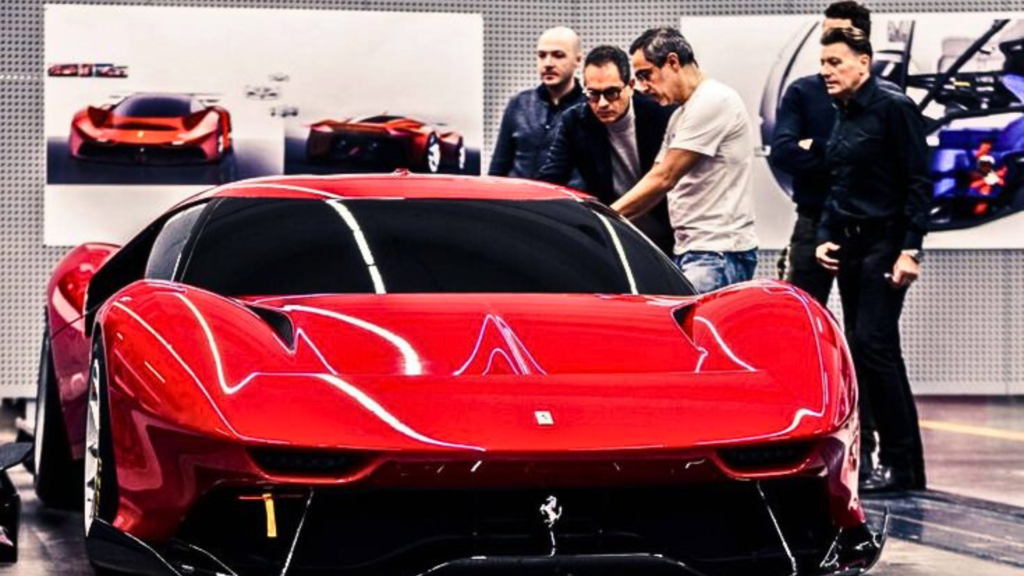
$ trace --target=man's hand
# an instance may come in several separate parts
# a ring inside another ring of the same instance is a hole
[[[830,242],[826,242],[816,247],[816,257],[817,261],[821,266],[834,273],[837,272],[840,264],[839,260],[831,256],[830,253],[840,249],[840,245]]]
[[[890,283],[893,287],[900,288],[907,287],[920,276],[920,266],[911,256],[901,253],[893,267],[892,275],[888,277]]]
[[[654,165],[651,169],[636,185],[612,204],[611,208],[627,218],[633,219],[647,212],[657,204],[702,157],[699,153],[683,149],[669,149],[662,160]]]

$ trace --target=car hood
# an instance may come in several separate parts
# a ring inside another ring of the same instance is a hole
[[[392,295],[384,296],[327,296],[250,301],[288,315],[294,327],[294,353],[315,369],[304,375],[262,374],[249,380],[244,395],[275,406],[281,419],[297,423],[282,437],[259,410],[226,408],[239,432],[259,438],[316,445],[330,439],[330,444],[351,444],[380,449],[468,449],[509,453],[545,451],[676,448],[758,441],[779,436],[816,434],[824,430],[824,421],[803,417],[825,405],[824,390],[777,379],[769,371],[731,361],[721,348],[697,345],[681,328],[677,313],[693,303],[693,299],[587,295]],[[339,420],[356,425],[352,428],[338,427]],[[302,390],[303,401],[295,402],[295,391]]]
[[[148,339],[171,353],[149,356],[128,372],[149,380],[150,373],[162,374],[160,382],[140,383],[135,389],[164,389],[151,403],[184,420],[197,418],[197,406],[206,403],[188,382],[199,382],[217,417],[243,441],[300,446],[422,451],[465,450],[510,453],[677,448],[805,437],[834,429],[836,418],[816,360],[805,352],[804,328],[786,345],[798,355],[793,373],[742,359],[743,351],[729,349],[736,329],[723,321],[717,329],[686,320],[687,311],[701,305],[696,299],[608,295],[341,295],[230,300],[198,289],[161,289],[159,294],[117,299],[114,309],[115,346],[141,346]],[[146,321],[149,335],[137,330]]]
[[[324,361],[323,370],[346,374],[372,374],[402,376],[454,376],[637,373],[693,371],[701,355],[682,331],[672,312],[690,300],[621,296],[579,295],[511,295],[375,295],[329,296],[249,300],[250,304],[284,313],[293,325],[296,352],[306,347]]]

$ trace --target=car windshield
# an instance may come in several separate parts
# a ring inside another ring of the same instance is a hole
[[[400,116],[378,115],[364,118],[358,121],[366,123],[384,123],[400,119]]]
[[[597,203],[568,200],[511,201],[507,200],[395,199],[309,200],[241,198],[223,198],[213,203],[178,280],[228,296],[340,293],[619,293],[689,295],[694,292],[673,264],[639,233]]]
[[[118,115],[128,117],[153,118],[171,118],[189,116],[191,109],[191,99],[183,96],[136,96],[128,98],[116,106],[114,110]]]

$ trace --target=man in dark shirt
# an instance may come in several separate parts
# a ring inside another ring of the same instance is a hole
[[[796,205],[797,218],[786,253],[785,280],[806,291],[823,305],[827,305],[835,276],[816,261],[817,233],[829,186],[828,170],[825,164],[825,148],[835,122],[836,108],[820,73],[796,79],[786,90],[781,102],[771,144],[770,161],[774,167],[792,176],[793,200]],[[861,475],[865,488],[871,489],[872,472],[877,472],[877,447],[875,422],[867,394],[860,394],[861,442]],[[836,27],[852,27],[863,31],[870,39],[871,19],[869,9],[852,0],[843,0],[827,6],[822,24],[823,32]],[[887,89],[899,91],[899,86],[877,79]]]
[[[583,102],[583,92],[574,76],[582,58],[579,36],[569,28],[557,27],[545,31],[538,40],[536,52],[537,65],[541,78],[541,83],[538,87],[526,90],[513,97],[505,110],[488,172],[491,176],[505,176],[525,178],[535,178],[548,149],[550,141],[550,133],[557,123],[558,117],[564,110]]]
[[[796,204],[797,218],[788,249],[788,262],[785,279],[809,293],[823,305],[827,305],[834,279],[833,275],[818,264],[815,257],[817,230],[828,189],[828,174],[825,164],[825,146],[835,121],[835,108],[820,73],[797,79],[787,88],[780,105],[771,144],[770,161],[773,167],[793,177],[793,200]],[[836,27],[852,27],[862,30],[869,38],[871,31],[870,10],[853,0],[844,0],[827,6],[822,27],[823,31]]]
[[[822,35],[822,73],[828,92],[836,101],[839,116],[826,147],[826,164],[829,170],[830,188],[818,233],[817,260],[828,270],[837,272],[847,335],[862,392],[867,394],[878,430],[884,475],[878,489],[922,489],[925,485],[924,464],[916,410],[900,348],[899,320],[908,286],[920,275],[922,241],[927,229],[931,189],[927,163],[928,154],[923,118],[912,100],[898,92],[882,89],[870,73],[872,46],[864,33],[854,28],[833,28]]]
[[[584,63],[583,78],[587,103],[575,106],[562,114],[545,161],[536,179],[559,184],[568,184],[576,170],[583,180],[583,189],[609,206],[651,169],[660,150],[668,122],[677,105],[663,106],[633,91],[629,57],[622,49],[612,46],[599,46],[589,52]],[[670,257],[674,243],[674,233],[669,220],[667,202],[663,198],[660,204],[632,222]]]

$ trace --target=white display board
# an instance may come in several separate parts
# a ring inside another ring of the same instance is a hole
[[[932,154],[959,155],[963,164],[958,170],[946,170],[933,158],[934,201],[931,232],[926,239],[925,248],[1024,248],[1024,124],[1013,125],[1024,116],[1019,110],[999,114],[1006,105],[1024,107],[1024,69],[1005,55],[1024,43],[1024,14],[967,13],[873,14],[872,44],[882,73],[896,75],[904,62],[910,82],[905,92],[918,103],[928,91],[920,86],[947,69],[964,53],[971,53],[953,80],[968,93],[964,102],[942,96],[924,109],[925,116],[940,121],[928,137]],[[706,74],[735,88],[746,102],[758,143],[752,182],[756,203],[757,230],[762,248],[781,248],[787,244],[795,217],[785,178],[777,178],[766,160],[775,107],[786,87],[797,78],[819,72],[821,15],[789,16],[726,16],[681,18],[681,31],[693,46],[700,67]],[[995,169],[1009,168],[1002,175],[1002,185],[983,196],[979,191],[978,141],[989,137],[997,144]],[[974,106],[988,108],[977,116],[943,121],[949,114]],[[990,39],[970,49],[999,19],[1008,19]]]
[[[45,132],[47,152],[45,243],[64,246],[89,241],[121,242],[171,204],[204,188],[248,177],[305,172],[303,163],[288,169],[289,149],[303,157],[311,123],[384,114],[412,118],[440,132],[454,132],[462,138],[471,160],[466,171],[479,173],[479,151],[483,141],[483,21],[480,15],[455,14],[82,5],[47,5],[45,23]],[[141,152],[113,155],[108,140],[95,157],[72,156],[69,140],[74,116],[91,107],[110,106],[137,95],[180,95],[192,100],[197,111],[213,107],[229,116],[232,151],[196,162],[155,160],[157,145],[139,146]],[[380,171],[376,166],[317,166],[319,172]]]

